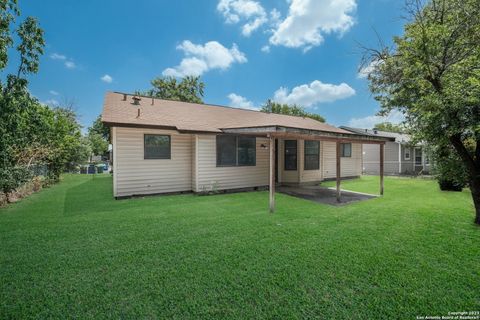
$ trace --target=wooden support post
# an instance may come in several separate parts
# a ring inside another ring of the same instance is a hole
[[[269,208],[271,214],[275,211],[275,137],[271,136],[270,137],[269,141],[270,157],[270,166],[269,187]]]
[[[341,192],[340,188],[341,182],[341,145],[340,141],[337,141],[336,146],[336,194],[337,202],[340,202]]]
[[[384,144],[380,144],[380,195],[383,195],[384,193]]]

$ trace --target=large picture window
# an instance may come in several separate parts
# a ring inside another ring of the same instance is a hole
[[[217,166],[256,166],[256,137],[228,135],[216,135],[217,161]]]
[[[341,146],[341,157],[351,157],[352,148],[352,144],[350,143],[342,143]]]
[[[168,135],[144,134],[144,159],[171,159],[171,137]]]
[[[284,143],[284,166],[285,170],[297,170],[297,140],[285,140]]]
[[[319,168],[319,160],[320,142],[318,141],[305,140],[304,151],[304,170],[318,170]]]

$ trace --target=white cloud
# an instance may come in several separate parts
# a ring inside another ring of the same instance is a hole
[[[57,96],[60,94],[58,92],[54,90],[50,90],[49,93],[52,95]]]
[[[228,97],[230,101],[229,106],[234,107],[243,108],[245,109],[258,110],[258,107],[255,107],[253,103],[246,98],[241,96],[234,93],[232,93],[228,95]]]
[[[113,79],[110,75],[106,74],[100,78],[103,82],[108,83],[112,83]]]
[[[65,67],[69,69],[73,69],[76,68],[76,64],[74,63],[73,59],[69,58],[65,55],[57,53],[53,53],[49,56],[53,60],[59,60],[64,62]]]
[[[262,47],[261,50],[261,51],[265,53],[269,53],[270,51],[270,46],[266,45]]]
[[[349,97],[355,95],[355,90],[345,83],[342,83],[338,85],[323,83],[319,80],[315,80],[309,84],[304,84],[293,88],[290,93],[287,89],[282,87],[275,92],[273,100],[280,103],[297,104],[304,107],[308,107],[325,102],[331,102]]]
[[[217,10],[225,16],[225,22],[231,24],[235,24],[240,22],[244,23],[242,27],[242,34],[248,37],[250,34],[268,21],[267,15],[263,7],[259,2],[251,0],[220,0],[217,6]]]
[[[212,41],[208,42],[203,45],[197,45],[192,43],[191,41],[186,40],[176,48],[183,51],[185,56],[179,65],[175,67],[166,69],[161,73],[165,76],[183,77],[189,75],[198,76],[212,69],[226,70],[234,63],[244,63],[248,61],[244,53],[240,52],[236,44],[234,44],[230,50],[216,41]]]
[[[76,64],[72,61],[65,61],[64,66],[65,64],[65,67],[69,69],[73,69],[76,68]]]
[[[348,125],[351,127],[364,128],[368,129],[372,129],[376,124],[384,122],[390,122],[396,124],[403,122],[405,119],[404,115],[400,111],[394,110],[387,116],[383,117],[375,115],[365,117],[361,118],[353,118],[349,121]]]
[[[306,51],[313,47],[321,44],[324,40],[324,35],[335,33],[342,34],[350,29],[354,24],[354,19],[351,14],[356,10],[356,0],[290,0],[290,6],[288,15],[283,21],[279,23],[269,40],[272,45],[280,45],[293,48],[302,48]]]
[[[55,53],[54,53],[50,55],[50,58],[54,60],[66,60],[67,58],[66,56],[61,54]]]
[[[362,67],[359,71],[357,75],[357,78],[362,79],[367,78],[369,74],[373,72],[373,71],[383,62],[374,60],[367,65]]]

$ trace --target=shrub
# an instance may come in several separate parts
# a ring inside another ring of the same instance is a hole
[[[439,186],[442,191],[455,191],[459,192],[463,190],[464,184],[457,181],[450,180],[441,178],[439,178],[438,181]]]

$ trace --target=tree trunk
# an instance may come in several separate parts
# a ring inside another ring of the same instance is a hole
[[[480,173],[473,177],[472,177],[470,185],[471,192],[474,204],[474,207],[476,215],[475,216],[475,220],[474,220],[476,224],[480,225]]]

